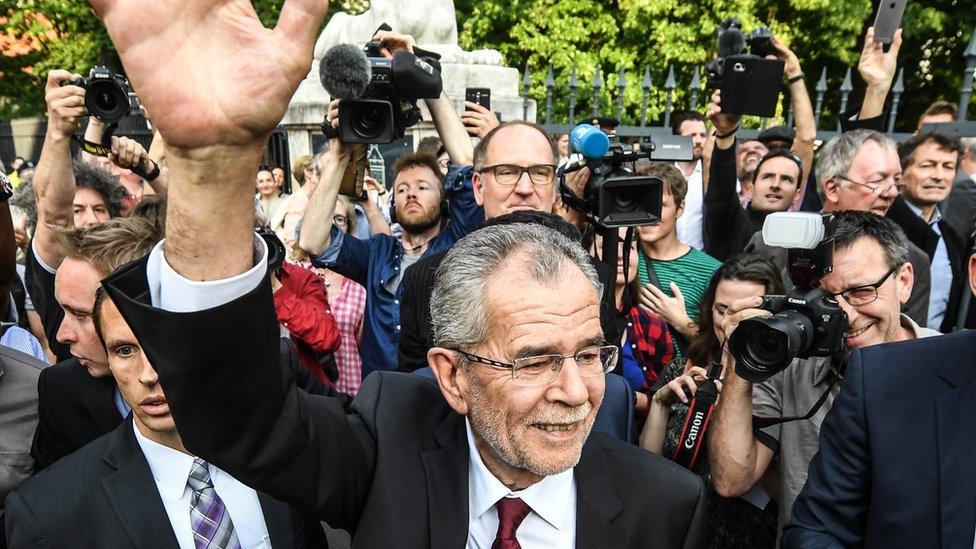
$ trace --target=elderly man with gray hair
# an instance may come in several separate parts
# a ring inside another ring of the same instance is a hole
[[[431,304],[436,346],[427,355],[434,379],[413,374],[377,372],[367,378],[349,410],[332,398],[311,396],[281,385],[270,349],[278,336],[273,323],[260,321],[232,326],[215,318],[274,318],[263,268],[245,275],[255,281],[249,294],[207,311],[175,315],[143,306],[130,298],[133,270],[116,275],[107,284],[109,293],[136,328],[158,370],[186,447],[254,487],[301,507],[334,526],[354,531],[354,547],[697,547],[703,545],[704,490],[698,478],[670,462],[591,428],[604,395],[604,375],[614,367],[618,349],[605,341],[599,320],[600,284],[583,247],[551,229],[532,223],[481,228],[456,243],[439,268]],[[195,336],[203,331],[209,344],[170,346],[161,341]]]
[[[895,142],[880,132],[863,129],[858,129],[843,133],[827,143],[820,152],[816,167],[817,182],[823,201],[823,213],[835,213],[845,211],[869,211],[880,216],[885,216],[902,188],[902,170]],[[908,241],[908,260],[913,266],[914,283],[909,300],[903,304],[902,311],[920,325],[926,325],[928,318],[928,303],[931,284],[928,254]],[[757,232],[746,247],[746,251],[758,253],[780,266],[785,281],[789,281],[786,249],[766,246],[762,239],[762,232]]]

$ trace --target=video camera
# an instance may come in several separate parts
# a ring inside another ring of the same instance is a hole
[[[809,358],[815,356],[830,356],[841,358],[845,351],[844,333],[847,328],[847,317],[837,302],[819,286],[820,280],[832,271],[833,239],[824,239],[826,227],[832,217],[815,214],[782,212],[768,215],[761,230],[766,245],[788,248],[789,276],[795,287],[786,295],[766,295],[760,308],[773,312],[772,316],[751,318],[741,322],[729,338],[729,349],[736,360],[735,372],[739,377],[752,382],[762,382],[788,367],[795,358]]]
[[[717,57],[706,66],[707,87],[721,90],[721,112],[733,114],[748,114],[769,117],[775,115],[785,63],[781,60],[764,59],[769,55],[776,55],[772,42],[772,30],[768,27],[761,27],[747,35],[743,33],[741,22],[736,18],[727,18],[720,24],[716,43]],[[747,44],[750,54],[745,53]]]
[[[107,68],[103,66],[96,66],[91,69],[89,76],[63,82],[61,85],[75,85],[85,89],[85,105],[90,114],[107,124],[117,123],[131,112],[138,109],[139,105],[136,96],[132,93],[127,79],[122,75],[113,73]]]
[[[382,43],[374,40],[367,43],[363,49],[369,63],[369,82],[359,99],[343,100],[339,106],[339,139],[346,143],[388,143],[403,137],[406,129],[422,120],[416,100],[439,97],[442,90],[442,82],[437,58],[420,56],[404,51],[397,51],[391,60],[382,55]]]
[[[693,148],[689,137],[667,136],[647,140],[638,148],[624,144],[590,124],[580,124],[571,131],[569,143],[571,152],[580,155],[581,159],[564,165],[558,173],[561,198],[567,205],[590,216],[594,222],[605,228],[630,227],[657,223],[660,219],[663,183],[659,178],[634,175],[634,164],[641,159],[679,161],[692,161]],[[592,173],[580,198],[565,183],[566,174],[585,168],[589,167]]]

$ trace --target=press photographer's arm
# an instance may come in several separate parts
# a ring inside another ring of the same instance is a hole
[[[713,485],[719,494],[726,497],[740,496],[749,490],[762,478],[772,461],[773,451],[758,440],[753,428],[753,384],[735,374],[735,360],[725,345],[722,359],[725,366],[725,373],[721,399],[717,405],[715,421],[709,431],[709,462]],[[756,308],[762,303],[762,297],[755,296],[737,300],[726,310],[724,328],[726,342],[740,322],[748,318],[769,315],[768,311]]]

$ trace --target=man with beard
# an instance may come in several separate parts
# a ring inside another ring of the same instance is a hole
[[[393,201],[393,216],[403,229],[400,239],[380,233],[367,240],[361,240],[338,229],[332,222],[342,174],[349,159],[349,148],[333,138],[328,152],[322,158],[320,183],[307,208],[298,243],[311,257],[314,265],[328,268],[365,286],[367,294],[361,349],[364,377],[374,370],[395,370],[397,366],[397,347],[401,329],[400,306],[403,272],[423,257],[448,248],[484,220],[483,210],[474,200],[470,168],[452,170],[445,182],[434,156],[423,153],[408,153],[399,158],[394,166]]]

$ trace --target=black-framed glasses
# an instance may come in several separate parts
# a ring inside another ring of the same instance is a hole
[[[903,191],[906,185],[899,180],[895,179],[888,185],[884,184],[887,178],[878,181],[864,182],[857,181],[844,176],[835,176],[835,179],[843,180],[856,185],[865,187],[869,189],[875,194],[880,195],[888,191],[891,187],[895,187],[899,194]]]
[[[594,377],[612,371],[616,363],[618,350],[615,345],[583,347],[572,355],[548,354],[517,358],[511,363],[502,362],[490,359],[457,349],[453,350],[469,361],[476,362],[496,368],[509,370],[515,383],[521,386],[535,386],[548,384],[557,379],[566,358],[573,358],[579,368],[581,377]]]
[[[876,301],[878,297],[878,290],[899,267],[897,266],[892,268],[876,283],[859,286],[845,290],[841,292],[830,294],[835,300],[838,296],[842,296],[849,305],[854,306],[865,305]]]
[[[548,185],[554,182],[556,166],[551,164],[542,164],[529,166],[525,167],[511,164],[498,164],[480,168],[479,173],[492,173],[496,182],[501,185],[511,186],[516,185],[521,178],[523,173],[527,173],[533,185]]]

